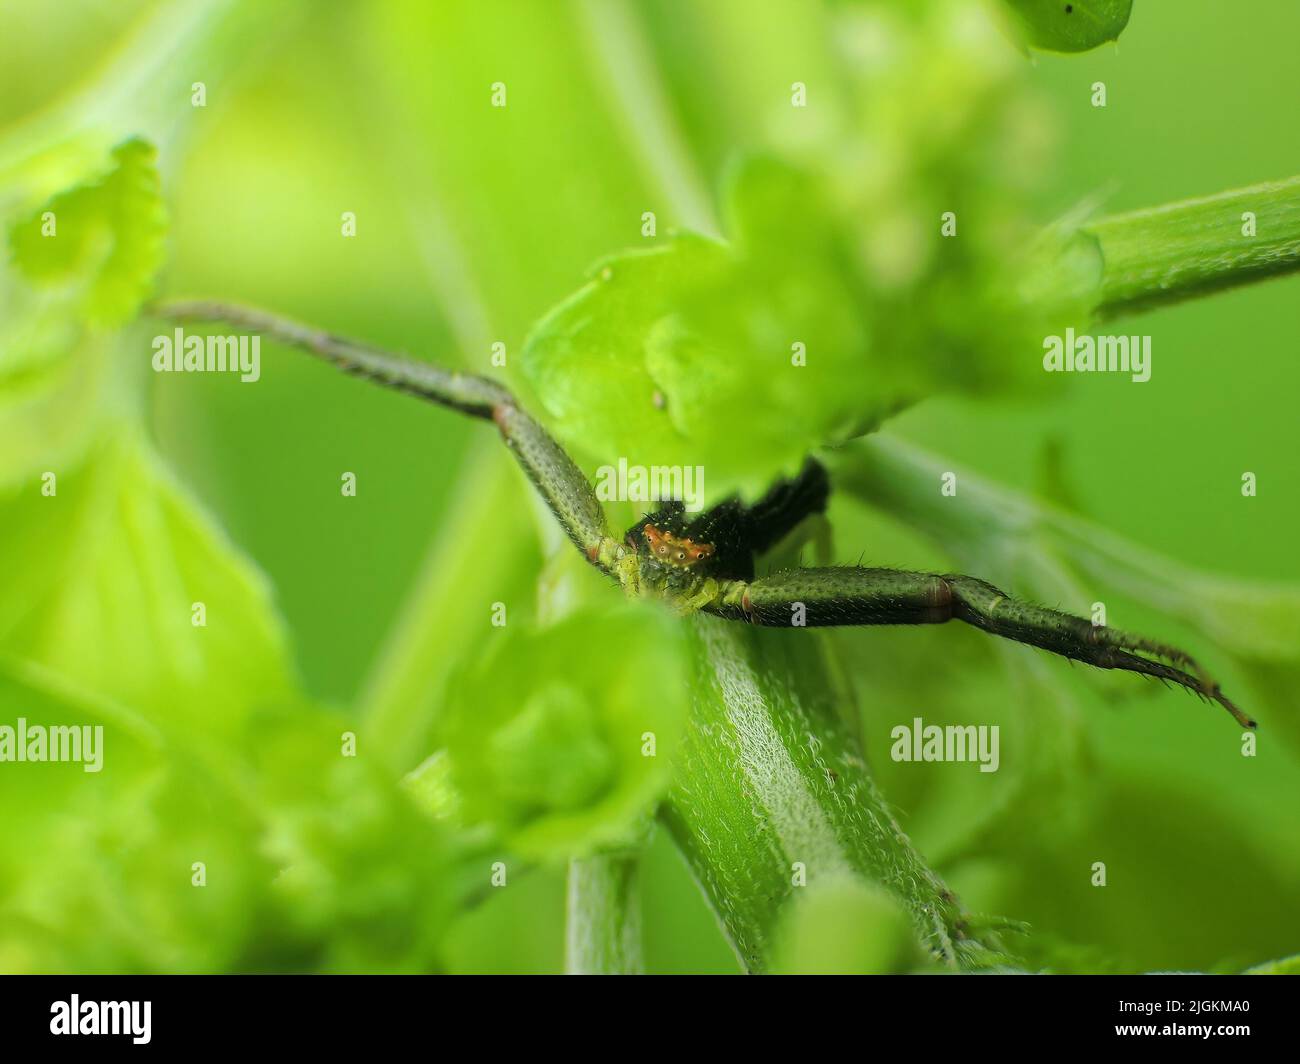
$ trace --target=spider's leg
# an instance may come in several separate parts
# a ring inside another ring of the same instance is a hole
[[[944,577],[953,591],[955,617],[991,633],[1034,646],[1101,668],[1129,671],[1172,682],[1222,706],[1244,727],[1254,728],[1257,724],[1229,699],[1189,654],[1171,646],[1095,624],[1082,618],[1012,599],[990,584],[971,577],[953,574]],[[1139,650],[1191,668],[1197,675],[1134,652]]]
[[[1126,651],[1137,651],[1166,661],[1176,666],[1181,666],[1193,673],[1208,687],[1218,686],[1201,664],[1189,654],[1173,646],[1111,628],[1105,628],[1107,645]]]
[[[262,310],[231,304],[202,301],[172,301],[151,308],[157,315],[177,321],[225,322],[309,353],[331,363],[343,371],[496,424],[510,450],[574,544],[597,566],[611,572],[623,550],[610,539],[602,506],[583,473],[563,449],[534,419],[521,409],[507,388],[488,378],[454,371],[344,339]]]
[[[1198,668],[1190,657],[1177,649],[1092,624],[1088,620],[1016,600],[986,582],[958,574],[941,575],[856,567],[792,570],[773,574],[748,584],[733,584],[712,612],[769,626],[836,626],[941,623],[955,618],[987,632],[1101,668],[1126,670],[1174,683],[1222,706],[1243,726],[1254,727],[1255,723],[1221,693],[1217,683],[1133,652],[1139,650]]]
[[[809,457],[800,471],[793,479],[779,481],[747,511],[747,537],[753,554],[761,554],[781,540],[808,516],[825,511],[830,489],[828,477],[823,465]]]
[[[462,373],[355,342],[257,308],[211,301],[165,301],[149,308],[158,316],[181,322],[223,322],[249,332],[259,333],[280,344],[297,348],[333,364],[344,372],[423,398],[476,417],[490,419],[497,404],[514,402],[509,390],[488,378]]]
[[[526,474],[572,541],[592,564],[608,570],[620,548],[610,538],[603,508],[585,475],[558,443],[529,415],[511,401],[495,406],[492,417],[505,442]]]
[[[714,612],[768,626],[839,626],[942,623],[953,617],[953,596],[945,578],[936,575],[877,568],[828,567],[785,570],[767,575],[749,583],[732,585]]]

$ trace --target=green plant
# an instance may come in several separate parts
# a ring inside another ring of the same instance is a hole
[[[759,625],[781,627],[939,623],[958,618],[981,629],[1099,667],[1132,671],[1175,683],[1224,706],[1243,727],[1256,727],[1187,654],[1175,648],[1015,600],[979,579],[866,568],[798,568],[752,579],[755,552],[761,555],[825,506],[824,470],[814,463],[796,480],[775,485],[750,511],[731,500],[685,524],[680,501],[636,523],[622,542],[610,536],[600,502],[578,465],[499,383],[386,353],[259,311],[221,303],[173,301],[156,307],[158,315],[179,322],[226,322],[321,357],[347,372],[493,423],[557,522],[587,561],[618,581],[630,596],[659,598],[683,616],[702,612]],[[1101,222],[1085,236],[1097,241],[1102,268],[1093,313],[1109,315],[1300,268],[1300,183],[1300,179]],[[850,743],[837,733],[831,706],[800,719],[800,702],[812,698],[808,682],[782,676],[765,695],[748,675],[744,644],[706,626],[697,628],[696,639],[716,651],[703,675],[727,705],[727,678],[737,673],[785,729],[800,722],[785,744],[791,750],[804,729],[843,761],[833,778],[858,776]],[[546,773],[545,794],[584,778],[579,765],[589,726],[571,715],[566,723],[540,706],[542,717],[563,729],[549,741],[529,727],[503,772],[528,780],[530,763]],[[934,956],[950,964],[964,956],[953,943],[966,937],[966,921],[938,881],[911,872],[900,894]],[[897,875],[880,861],[890,848],[847,811],[844,832],[854,838],[848,859],[824,856],[820,872],[837,879],[851,872],[885,885]],[[1245,206],[1262,204],[1273,225],[1263,246],[1232,247],[1220,229]],[[467,753],[484,724],[472,722],[462,747],[464,789],[472,792],[499,767],[504,751]],[[729,926],[738,949],[753,971],[765,964],[753,930],[733,916]],[[528,685],[514,696],[496,696],[528,719],[538,696],[528,693],[546,670],[523,659]],[[789,803],[804,787],[792,777],[758,793],[768,809]],[[732,785],[714,778],[712,788],[690,796],[701,810],[727,805]],[[587,701],[629,704],[608,679],[594,684]],[[755,901],[719,893],[713,899],[723,916]],[[837,803],[824,791],[809,804],[830,822]],[[624,889],[621,881],[592,877],[593,890]],[[755,866],[764,858],[753,850],[728,860]],[[477,819],[503,826],[501,810],[487,809]],[[623,737],[624,750],[637,746],[635,725]],[[785,656],[815,654],[813,648],[788,647]],[[706,883],[719,877],[719,869],[700,869]],[[677,810],[680,825],[700,813]],[[561,704],[586,704],[565,692]],[[1192,676],[1158,658],[1195,670]],[[721,760],[712,748],[697,756]],[[621,645],[645,645],[629,637]]]
[[[492,866],[514,879],[523,868],[569,861],[569,966],[577,971],[639,968],[637,863],[657,809],[749,971],[818,966],[824,953],[802,954],[828,915],[860,927],[864,946],[848,963],[890,969],[1062,964],[1069,950],[1043,951],[1008,921],[971,917],[908,838],[868,768],[842,640],[611,609],[598,585],[542,532],[542,558],[506,523],[526,505],[493,456],[477,460],[445,525],[438,554],[374,675],[360,723],[305,698],[264,580],[168,472],[138,422],[136,388],[112,370],[118,328],[137,321],[163,256],[164,200],[148,144],[65,127],[3,145],[10,250],[4,329],[27,361],[5,366],[5,551],[59,559],[19,575],[0,604],[6,702],[105,720],[132,757],[129,785],[102,792],[24,777],[43,816],[23,830],[59,838],[58,860],[33,876],[10,854],[0,882],[23,884],[5,902],[19,929],[3,946],[16,967],[423,969],[439,965],[448,922],[483,899]],[[1117,586],[1191,628],[1242,676],[1294,672],[1300,602],[1294,590],[1207,577],[1146,554],[1060,507],[964,478],[960,508],[937,493],[944,465],[876,428],[937,391],[984,396],[1034,387],[1039,366],[1025,356],[1044,336],[1294,269],[1300,257],[1296,180],[1130,215],[1077,219],[1036,233],[1019,199],[1011,115],[1020,102],[1008,60],[948,28],[970,5],[934,2],[885,13],[874,5],[831,5],[850,28],[865,11],[880,20],[898,63],[841,71],[856,112],[794,161],[759,152],[729,173],[724,237],[676,233],[649,250],[602,260],[587,285],[540,319],[512,367],[537,421],[484,378],[390,356],[262,316],[241,323],[480,417],[493,417],[572,540],[631,587],[664,575],[605,531],[605,514],[586,488],[591,458],[625,455],[647,466],[705,464],[716,502],[734,492],[751,501],[815,450],[825,458],[838,490],[931,535],[965,568],[1046,600],[1077,584]],[[498,574],[518,570],[540,600],[484,655],[452,604],[490,601]],[[1117,35],[1128,4],[1074,4],[1069,15],[1099,13],[1082,36],[1045,5],[1017,4],[1032,44],[1082,48]],[[1056,683],[1032,655],[1015,659],[1045,720],[1028,725],[1041,744],[1068,741]],[[167,886],[197,848],[234,870],[196,914],[185,890]],[[735,614],[748,592],[684,580],[669,588],[679,600]],[[78,521],[16,492],[53,465]],[[843,158],[858,123],[898,136],[890,160]],[[209,34],[238,36],[249,9],[196,22],[170,46],[183,53]],[[196,645],[186,611],[199,598],[226,622]],[[338,735],[355,727],[365,758],[339,765]],[[81,946],[72,912],[103,928],[93,953]],[[997,827],[996,808],[969,830],[969,849]],[[40,230],[50,212],[73,240],[50,243]],[[875,697],[892,682],[888,660],[874,668]],[[933,643],[936,671],[964,652]],[[1293,718],[1266,704],[1264,722],[1284,730]],[[1052,779],[1065,760],[1045,755],[1035,770]],[[958,218],[959,240],[940,235],[945,212]],[[790,566],[797,544],[785,543],[769,561]],[[59,808],[76,810],[75,826],[59,836]],[[1243,236],[1242,212],[1255,214],[1258,236]],[[135,872],[123,878],[114,857],[126,851]],[[796,343],[813,362],[789,361]]]

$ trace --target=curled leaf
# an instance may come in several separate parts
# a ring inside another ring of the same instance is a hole
[[[70,285],[78,292],[86,318],[97,324],[119,324],[131,318],[147,296],[163,257],[167,222],[155,162],[156,150],[144,140],[131,139],[114,148],[108,173],[58,193],[10,231],[10,243],[14,262],[29,281],[42,286]]]
[[[452,679],[444,726],[448,766],[445,784],[455,792],[454,801],[440,800],[441,807],[453,807],[468,826],[484,826],[519,853],[529,858],[570,857],[633,841],[669,781],[671,759],[686,716],[686,679],[678,625],[660,611],[620,604],[593,612],[580,612],[549,628],[509,628],[493,635],[495,644]]]
[[[8,194],[0,209],[0,227],[7,233],[9,248],[0,265],[0,490],[8,489],[46,470],[66,470],[82,460],[99,431],[108,396],[120,394],[111,334],[106,330],[131,319],[148,293],[163,256],[167,224],[152,145],[134,138],[105,153],[79,139],[36,155],[7,172]]]

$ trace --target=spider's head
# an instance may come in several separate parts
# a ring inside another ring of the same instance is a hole
[[[651,523],[646,523],[641,530],[644,541],[652,558],[663,564],[683,569],[690,569],[712,557],[715,551],[713,544],[697,543],[689,538],[676,536],[669,532],[661,530]]]

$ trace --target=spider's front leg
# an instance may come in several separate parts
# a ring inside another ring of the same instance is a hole
[[[172,300],[152,307],[155,314],[180,322],[225,322],[306,352],[350,374],[476,418],[493,422],[516,460],[575,546],[598,568],[624,580],[626,550],[610,537],[601,504],[581,470],[563,448],[523,409],[504,386],[488,378],[452,370],[349,340],[258,308],[211,301]]]
[[[1244,727],[1255,728],[1255,723],[1223,695],[1219,687],[1189,655],[1175,648],[1091,623],[1085,619],[1013,599],[985,581],[958,574],[938,575],[887,569],[853,567],[787,570],[749,583],[734,582],[713,612],[767,626],[846,626],[896,624],[934,624],[956,619],[995,635],[1036,647],[1100,668],[1130,671],[1174,683],[1222,706]]]

